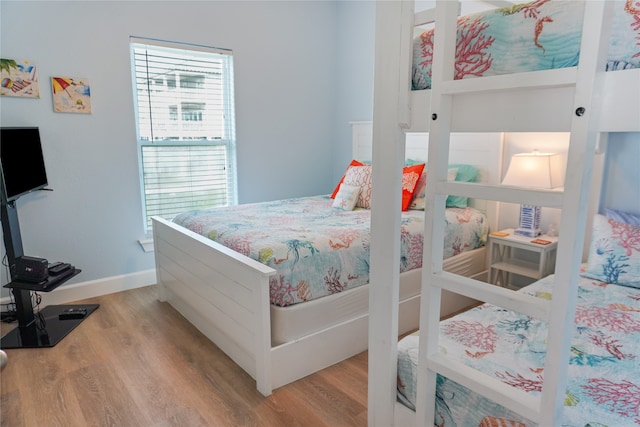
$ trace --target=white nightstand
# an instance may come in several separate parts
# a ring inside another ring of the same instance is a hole
[[[537,238],[515,235],[513,229],[504,229],[501,233],[509,233],[505,236],[489,235],[489,279],[490,283],[504,287],[510,285],[512,273],[534,279],[540,279],[554,272],[558,238],[545,235],[538,236]],[[537,262],[514,257],[516,249],[537,254]],[[538,244],[531,242],[537,239],[550,241],[550,244]]]

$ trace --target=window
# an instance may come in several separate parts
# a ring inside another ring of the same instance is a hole
[[[237,203],[233,77],[233,59],[231,51],[199,46],[188,45],[131,37],[131,52],[138,145],[145,227],[151,229],[151,216],[159,216],[168,219],[185,210],[225,206]]]

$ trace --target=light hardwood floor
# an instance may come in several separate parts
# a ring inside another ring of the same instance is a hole
[[[153,286],[80,301],[84,303],[97,303],[101,306],[53,348],[7,350],[9,361],[1,375],[0,425],[13,427],[52,426],[133,426],[137,427],[196,426],[365,426],[367,422],[367,352],[362,353],[332,367],[276,390],[267,399],[256,391],[254,380],[234,363],[169,305],[158,301]],[[8,330],[8,325],[2,324],[0,331],[3,336]]]

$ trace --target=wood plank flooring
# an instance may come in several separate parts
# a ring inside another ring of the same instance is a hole
[[[234,363],[169,305],[158,301],[153,286],[84,300],[80,303],[97,303],[101,306],[53,348],[5,350],[10,360],[0,375],[0,425],[9,427],[56,426],[116,426],[121,427],[220,426],[365,426],[367,422],[367,352],[362,353],[313,375],[278,389],[267,399],[257,392],[254,380]],[[0,332],[3,336],[9,329],[9,325],[1,324]]]

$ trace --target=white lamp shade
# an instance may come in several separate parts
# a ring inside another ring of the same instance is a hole
[[[560,155],[555,153],[527,153],[515,154],[512,158],[507,172],[501,184],[520,187],[552,189],[563,186],[562,160]]]

